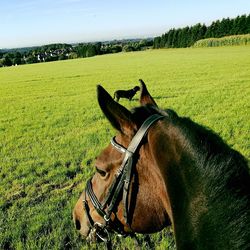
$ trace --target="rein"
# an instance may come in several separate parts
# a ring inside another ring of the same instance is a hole
[[[160,119],[164,117],[163,115],[155,114],[145,120],[135,135],[132,139],[127,149],[116,142],[115,137],[111,138],[111,145],[118,151],[124,154],[124,158],[122,163],[116,173],[113,181],[103,202],[101,203],[96,196],[93,190],[91,182],[92,178],[88,180],[86,185],[85,192],[85,196],[83,202],[85,210],[91,229],[88,238],[92,239],[92,238],[97,236],[98,239],[106,243],[108,250],[111,246],[111,242],[109,232],[112,230],[116,232],[122,236],[128,236],[129,234],[124,232],[120,225],[115,221],[110,220],[112,214],[117,204],[118,198],[122,191],[122,200],[124,209],[123,214],[126,224],[130,227],[128,220],[128,194],[132,173],[133,162],[135,153],[141,143],[142,140],[146,135],[151,125]],[[104,219],[105,223],[94,222],[90,214],[89,209],[88,203],[86,199],[87,194],[92,204],[99,215]]]

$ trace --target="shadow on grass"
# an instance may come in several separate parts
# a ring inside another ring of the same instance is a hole
[[[156,100],[161,99],[167,99],[176,98],[179,96],[175,95],[171,95],[173,96],[156,96],[152,97]],[[138,103],[139,99],[140,98],[134,98],[133,97],[132,102],[137,101]]]

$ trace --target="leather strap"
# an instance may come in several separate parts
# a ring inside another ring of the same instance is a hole
[[[164,116],[158,114],[154,114],[144,121],[144,122],[133,138],[128,147],[127,151],[131,152],[134,154],[136,151],[142,140],[146,135],[151,125],[158,120],[163,118]],[[127,171],[125,181],[124,179],[123,195],[123,199],[124,209],[123,213],[125,220],[128,225],[128,218],[128,194],[131,177],[131,175],[133,164],[133,160],[131,155],[131,157],[128,161]]]

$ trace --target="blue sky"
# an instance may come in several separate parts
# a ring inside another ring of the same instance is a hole
[[[235,17],[238,15],[250,13],[250,0],[152,0],[91,0],[0,0],[0,7],[1,18],[0,27],[0,48],[5,48],[27,46],[38,45],[61,42],[79,42],[98,41],[127,38],[142,38],[160,35],[173,27],[182,27],[188,25],[192,25],[198,22],[209,24],[214,20],[226,17]]]

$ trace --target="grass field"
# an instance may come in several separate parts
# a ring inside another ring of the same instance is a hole
[[[86,181],[94,171],[90,165],[94,158],[109,141],[115,132],[104,118],[98,106],[96,98],[96,85],[100,83],[112,94],[117,89],[128,89],[138,84],[138,79],[142,78],[146,83],[149,90],[160,107],[174,109],[180,116],[188,116],[198,123],[208,126],[221,135],[226,142],[249,159],[250,155],[250,46],[241,47],[231,47],[157,50],[129,53],[123,53],[89,58],[4,68],[0,68],[0,249],[88,249],[77,233],[72,222],[71,214],[73,207],[84,187]],[[173,242],[169,230],[152,236],[157,249],[173,249]],[[138,104],[138,96],[131,102],[121,99],[121,103],[130,108]],[[129,238],[121,243],[120,249],[133,248],[133,243]]]

